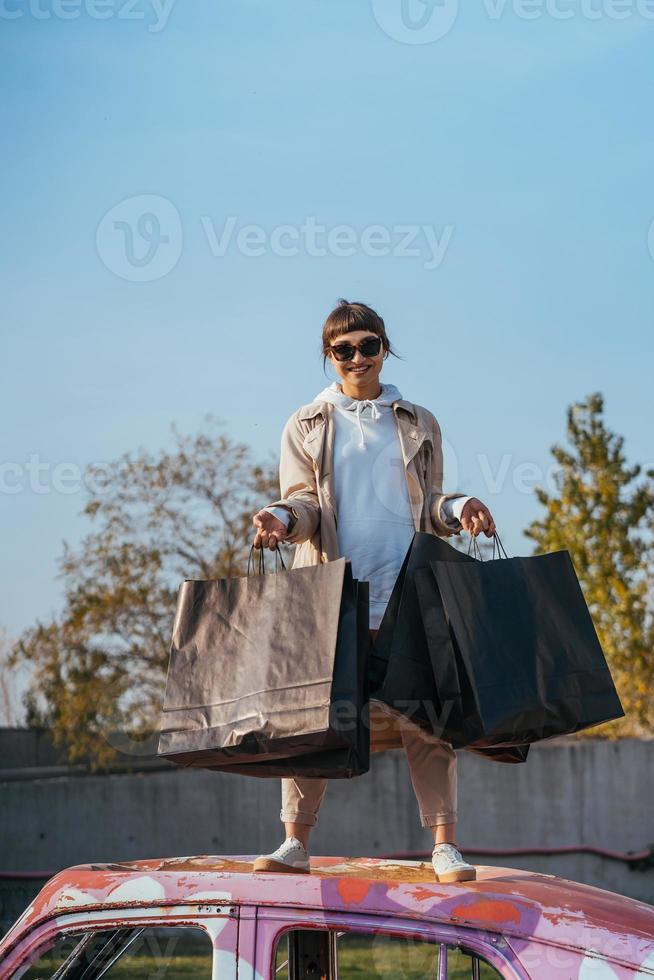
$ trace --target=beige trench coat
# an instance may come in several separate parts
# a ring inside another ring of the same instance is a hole
[[[327,402],[314,402],[299,409],[287,422],[282,438],[279,474],[282,497],[269,506],[282,506],[290,510],[292,515],[286,541],[297,546],[292,567],[302,567],[334,560],[340,557],[337,539],[337,519],[333,482],[334,406]],[[442,506],[445,500],[460,497],[463,493],[442,493],[443,463],[441,429],[435,417],[424,408],[401,399],[393,403],[415,529],[443,537],[458,534],[463,526],[450,526],[443,521]]]
[[[333,481],[334,406],[327,402],[314,402],[299,409],[287,422],[282,437],[280,464],[280,484],[282,497],[269,506],[284,506],[292,514],[286,541],[296,545],[293,568],[331,561],[340,557],[337,539],[337,519]],[[415,529],[443,537],[458,534],[463,527],[447,525],[443,519],[442,506],[445,500],[460,497],[463,493],[442,493],[443,463],[441,430],[436,418],[424,408],[402,399],[393,403]],[[382,708],[379,702],[371,701],[371,750],[379,751],[402,746],[399,730],[390,712]]]

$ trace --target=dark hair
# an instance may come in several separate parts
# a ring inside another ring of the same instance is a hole
[[[375,334],[381,338],[384,351],[393,355],[398,356],[392,347],[386,333],[384,321],[372,308],[363,303],[357,302],[349,302],[344,299],[340,299],[337,305],[327,318],[323,326],[322,335],[322,346],[323,366],[325,366],[331,342],[336,337],[348,332],[361,331],[368,331]]]

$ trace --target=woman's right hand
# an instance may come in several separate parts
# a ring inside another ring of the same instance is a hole
[[[253,523],[257,529],[254,540],[254,548],[257,549],[264,547],[268,547],[271,551],[277,549],[277,544],[285,539],[287,535],[287,530],[283,522],[276,517],[269,511],[263,509],[253,516]]]

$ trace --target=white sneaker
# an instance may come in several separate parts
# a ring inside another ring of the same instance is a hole
[[[432,855],[432,864],[438,881],[444,883],[473,880],[477,879],[475,867],[465,862],[461,854],[453,844],[443,843],[435,846]]]
[[[258,857],[253,864],[253,871],[265,872],[310,873],[310,864],[309,855],[303,844],[295,836],[286,839],[276,851],[270,854]]]

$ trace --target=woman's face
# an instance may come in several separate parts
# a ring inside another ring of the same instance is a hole
[[[350,389],[369,389],[377,380],[382,369],[385,351],[382,343],[378,354],[374,356],[364,356],[358,348],[362,341],[370,338],[377,339],[377,335],[369,331],[364,330],[348,332],[336,337],[331,341],[330,348],[342,344],[347,344],[356,348],[352,360],[338,361],[330,349],[329,357],[340,380]]]

